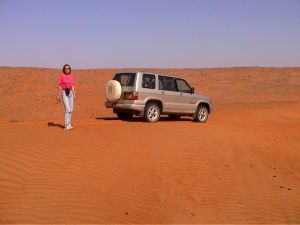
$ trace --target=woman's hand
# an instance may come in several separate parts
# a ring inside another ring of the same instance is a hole
[[[57,95],[56,98],[57,101],[60,101],[60,95]]]

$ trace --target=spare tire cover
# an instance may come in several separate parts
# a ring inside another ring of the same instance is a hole
[[[107,100],[113,102],[117,101],[121,97],[122,89],[121,85],[118,81],[114,80],[109,80],[106,85],[105,92]]]

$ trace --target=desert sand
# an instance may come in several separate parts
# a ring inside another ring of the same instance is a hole
[[[132,121],[120,121],[112,111],[104,107],[104,85],[118,69],[72,70],[76,80],[77,97],[72,120],[75,127],[71,132],[63,130],[63,105],[56,102],[56,80],[61,70],[41,68],[18,68],[0,67],[0,223],[58,223],[63,224],[86,223],[158,223],[162,224],[221,223],[233,224],[250,223],[300,223],[300,68],[239,68],[158,70],[154,69],[138,69],[145,71],[179,75],[187,79],[195,88],[197,93],[204,93],[212,98],[214,108],[206,124],[196,123],[187,116],[178,121],[170,121],[166,116],[156,123],[145,123],[140,119],[135,117]]]

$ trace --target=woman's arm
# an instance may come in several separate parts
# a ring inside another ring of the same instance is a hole
[[[75,90],[74,86],[71,88],[73,93],[73,97],[76,98]]]
[[[61,88],[62,87],[58,86],[57,95],[56,99],[57,97],[57,101],[60,101],[61,92]]]

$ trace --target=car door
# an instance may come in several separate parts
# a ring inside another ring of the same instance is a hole
[[[183,79],[176,78],[176,83],[179,95],[178,98],[178,108],[180,108],[181,112],[190,113],[191,113],[195,112],[196,108],[196,100],[197,100],[195,96],[192,92],[192,89],[190,85]]]
[[[167,113],[172,112],[178,112],[177,102],[178,100],[179,92],[177,91],[177,87],[175,82],[175,78],[173,77],[160,75],[158,76],[159,82],[159,90],[161,97],[163,105],[163,112]]]

